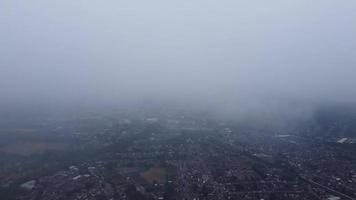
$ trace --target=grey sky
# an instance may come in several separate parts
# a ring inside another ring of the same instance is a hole
[[[226,104],[233,102],[262,102],[268,100],[282,99],[306,102],[317,101],[356,101],[356,0],[289,0],[249,1],[227,0],[218,1],[200,0],[180,1],[154,0],[150,1],[90,0],[31,0],[27,1],[13,0],[0,0],[0,86],[1,102],[48,102],[54,104],[64,102],[93,102],[102,103],[148,99],[185,101],[197,103],[202,101]]]

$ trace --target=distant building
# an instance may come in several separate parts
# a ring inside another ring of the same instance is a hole
[[[349,139],[347,138],[341,138],[343,139],[339,139],[337,142],[342,144],[343,143],[347,141]]]
[[[35,180],[31,180],[31,181],[26,182],[20,185],[20,187],[26,189],[31,190],[35,187],[36,183],[36,181]]]
[[[342,198],[335,196],[331,196],[327,199],[330,200],[340,200]]]

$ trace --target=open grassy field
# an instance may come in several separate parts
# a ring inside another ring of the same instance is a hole
[[[60,151],[66,149],[68,145],[64,143],[56,142],[17,142],[6,145],[0,148],[0,152],[4,153],[20,155],[24,156],[28,156],[36,154],[40,154],[50,150]]]
[[[142,173],[141,172],[141,177],[145,179],[148,182],[153,183],[155,181],[159,183],[164,183],[166,179],[167,175],[167,170],[164,168],[150,168],[150,169]]]

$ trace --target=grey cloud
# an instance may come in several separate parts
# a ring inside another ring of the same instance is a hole
[[[356,68],[356,12],[356,2],[350,1],[315,0],[285,1],[280,0],[270,1],[204,1],[200,0],[186,1],[115,1],[111,0],[105,1],[24,1],[2,0],[0,4],[0,90],[3,103],[40,102],[52,104],[79,104],[85,102],[101,104],[149,99],[163,101],[175,101],[196,104],[209,104],[230,107],[260,108],[267,104],[274,108],[270,102],[293,101],[312,103],[326,101],[356,101],[356,93],[354,92]]]

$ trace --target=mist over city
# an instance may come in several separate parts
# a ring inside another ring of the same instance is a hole
[[[242,1],[238,0],[144,1],[134,0],[130,1],[114,0],[101,1],[37,0],[30,1],[2,0],[0,4],[0,199],[9,200],[226,200],[244,199],[251,200],[331,200],[356,199],[356,11],[356,1],[317,0],[312,1],[302,0]]]

